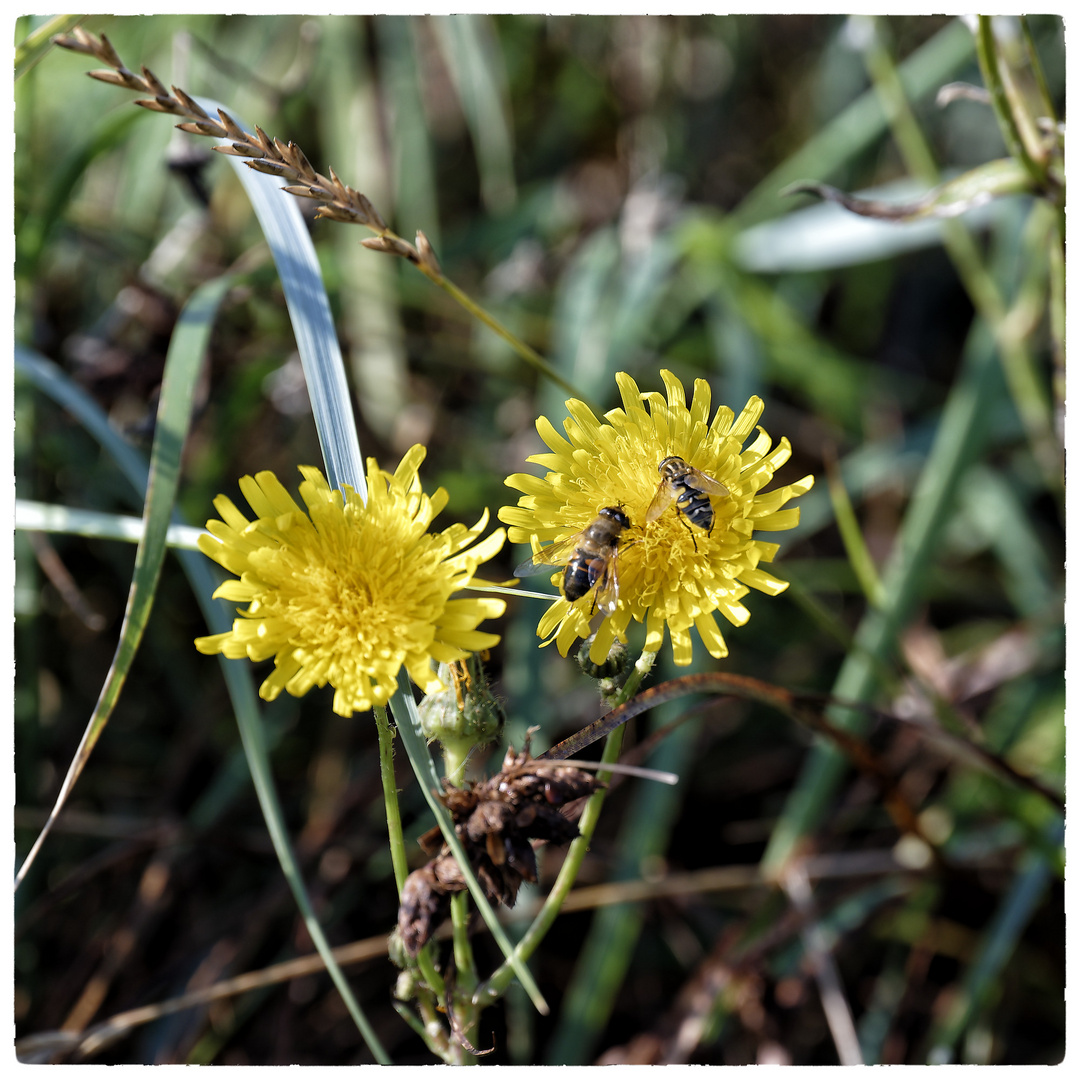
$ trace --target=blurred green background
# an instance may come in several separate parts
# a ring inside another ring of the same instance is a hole
[[[698,648],[696,670],[725,670],[824,694],[866,646],[868,566],[886,567],[914,505],[935,507],[896,608],[874,666],[882,709],[963,735],[1059,793],[1064,781],[1063,511],[1045,294],[1048,258],[1032,198],[1003,199],[970,216],[975,249],[1005,297],[1035,296],[1013,369],[1003,369],[935,225],[881,225],[779,191],[800,178],[858,191],[903,181],[909,172],[869,81],[867,23],[840,17],[267,17],[190,15],[87,19],[123,58],[285,140],[368,196],[402,237],[423,229],[449,276],[605,409],[616,405],[615,371],[657,390],[662,365],[738,411],[751,393],[765,398],[764,428],[795,450],[778,481],[819,476],[775,568],[793,587],[778,599],[750,596],[751,622],[725,635],[732,654],[719,664]],[[218,317],[185,458],[178,508],[199,525],[243,474],[271,468],[291,489],[320,455],[282,292],[243,191],[220,157],[114,87],[86,79],[87,58],[50,49],[15,81],[16,341],[57,362],[134,444],[148,451],[164,357],[179,308],[197,285],[232,268],[244,276]],[[175,560],[167,560],[145,641],[116,710],[59,824],[15,900],[15,1016],[20,1037],[87,1025],[312,950],[265,834],[218,667],[190,644],[206,627]],[[882,724],[871,737],[945,857],[939,866],[897,863],[897,833],[875,788],[853,771],[817,793],[802,849],[811,858],[815,905],[866,1062],[1052,1063],[1064,1056],[1064,926],[1060,816],[1047,799],[945,752],[917,726]],[[484,1017],[488,1062],[525,1064],[642,1061],[835,1063],[838,1054],[799,922],[784,891],[749,878],[728,888],[686,886],[629,903],[563,914],[531,965],[553,1012],[543,1019],[513,993]],[[540,413],[561,424],[565,396],[406,264],[360,247],[366,231],[321,221],[311,226],[351,379],[363,452],[391,468],[413,442],[429,446],[423,481],[451,495],[440,527],[515,500],[501,480],[542,447],[533,424]],[[810,736],[758,705],[708,701],[646,760],[682,774],[674,791],[635,781],[613,791],[579,884],[663,881],[665,875],[759,864],[810,759]],[[77,536],[16,533],[15,832],[20,863],[51,808],[112,659],[135,557],[133,546]],[[374,723],[332,716],[329,690],[266,708],[275,779],[321,920],[334,945],[388,933],[398,904],[386,846]],[[136,1026],[92,1058],[114,1063],[345,1064],[371,1060],[328,977],[312,974]],[[933,102],[942,84],[980,81],[971,31],[944,16],[879,19],[876,47],[897,58],[916,118],[941,168],[958,172],[1006,154],[992,110],[976,101]],[[17,377],[15,459],[18,497],[95,510],[137,513],[114,466],[70,414]],[[541,750],[600,715],[595,687],[573,663],[535,645],[539,600],[511,602],[491,664],[516,746],[532,724]],[[352,986],[396,1062],[429,1062],[427,1050],[390,1007],[395,970],[384,957],[349,968]],[[1028,23],[1052,96],[1064,101],[1063,22],[1043,16]],[[860,566],[841,538],[824,473],[836,462],[870,558]],[[431,825],[419,791],[401,762],[402,805],[410,838]],[[1015,390],[1027,372],[1048,420],[1035,433]],[[475,941],[482,971],[498,959],[483,933]],[[514,550],[485,576],[510,576]],[[17,45],[42,23],[20,19]]]

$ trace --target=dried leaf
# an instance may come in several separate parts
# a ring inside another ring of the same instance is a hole
[[[929,218],[940,219],[956,217],[1005,195],[1031,193],[1034,189],[1031,178],[1019,163],[1010,158],[986,163],[932,190],[921,198],[912,202],[898,204],[860,198],[827,185],[802,181],[789,186],[782,191],[782,195],[813,194],[824,200],[837,203],[853,213],[879,220],[906,222]]]

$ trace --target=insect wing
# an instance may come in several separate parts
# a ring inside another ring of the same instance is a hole
[[[514,572],[515,577],[525,577],[545,573],[550,573],[553,566],[564,565],[569,561],[578,543],[581,534],[579,533],[542,549],[517,567]]]
[[[617,608],[619,595],[618,562],[617,552],[613,551],[597,586],[596,603],[597,608],[606,616],[613,615]]]
[[[691,485],[707,495],[726,496],[730,494],[729,490],[725,485],[709,476],[692,467],[687,467],[694,483]]]
[[[646,522],[651,522],[658,519],[671,504],[675,497],[676,493],[674,486],[665,478],[660,484],[647,510],[645,518]]]

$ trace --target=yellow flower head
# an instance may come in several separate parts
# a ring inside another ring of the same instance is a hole
[[[582,401],[568,400],[564,439],[544,416],[537,419],[537,430],[552,452],[527,458],[549,470],[543,479],[529,474],[512,474],[504,483],[524,493],[516,506],[503,507],[499,513],[514,543],[559,542],[585,529],[604,507],[620,506],[632,524],[618,539],[619,604],[599,626],[589,654],[594,663],[602,663],[615,639],[623,641],[631,618],[647,625],[645,650],[658,651],[667,624],[676,665],[688,665],[692,657],[691,626],[695,626],[709,654],[721,659],[728,651],[713,614],[719,612],[736,627],[745,623],[751,615],[741,601],[750,587],[775,596],[788,586],[758,565],[772,560],[779,545],[754,538],[756,532],[787,530],[799,523],[799,509],[780,509],[792,498],[807,493],[814,483],[811,476],[767,493],[762,491],[792,452],[786,437],[775,448],[762,428],[752,443],[743,448],[763,412],[762,400],[752,397],[737,419],[730,408],[720,407],[710,422],[711,392],[705,380],[695,380],[693,403],[688,407],[681,382],[667,370],[661,372],[668,399],[656,392],[641,394],[634,380],[623,372],[616,375],[624,406],[607,412],[602,423]],[[696,524],[684,489],[659,515],[654,500],[660,484],[659,463],[673,455],[715,482]],[[572,603],[561,597],[550,606],[538,624],[538,636],[552,635],[563,656],[575,639],[588,637],[595,608],[595,589]],[[711,506],[712,529],[699,525]]]
[[[451,662],[496,644],[498,636],[475,629],[482,620],[503,614],[503,600],[474,597],[451,599],[452,594],[470,584],[478,565],[498,552],[506,539],[502,528],[470,548],[487,525],[487,511],[471,530],[458,523],[437,534],[426,530],[448,500],[441,487],[430,498],[422,492],[417,470],[427,451],[418,444],[406,454],[393,475],[368,458],[366,505],[353,489],[332,490],[318,469],[301,466],[300,494],[309,511],[300,509],[271,471],[240,479],[240,488],[256,515],[250,522],[225,495],[213,503],[223,520],[206,523],[211,536],[200,537],[200,550],[240,578],[222,583],[214,596],[248,604],[229,632],[196,639],[199,652],[260,661],[273,657],[276,668],[260,687],[260,697],[273,701],[283,688],[296,697],[328,682],[336,690],[332,709],[342,717],[386,703],[396,690],[401,665],[426,694],[443,689],[431,662]]]

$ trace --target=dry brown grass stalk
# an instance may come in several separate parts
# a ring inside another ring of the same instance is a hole
[[[440,266],[424,234],[418,233],[415,247],[393,232],[366,196],[341,181],[331,166],[328,177],[314,170],[300,146],[271,137],[256,125],[254,134],[246,133],[224,110],[217,110],[217,120],[209,115],[189,94],[175,86],[170,90],[144,65],[138,75],[127,68],[105,35],[96,36],[78,26],[68,35],[54,37],[56,46],[91,56],[113,69],[88,71],[90,77],[151,97],[136,99],[135,104],[150,110],[188,118],[177,127],[191,134],[229,140],[229,144],[213,147],[220,153],[246,158],[246,166],[290,182],[282,189],[297,197],[312,199],[320,203],[315,216],[345,223],[366,226],[378,235],[361,242],[373,250],[406,258],[433,279],[441,278]]]

